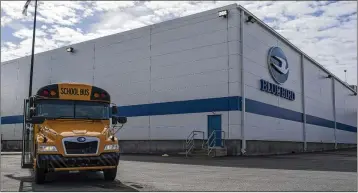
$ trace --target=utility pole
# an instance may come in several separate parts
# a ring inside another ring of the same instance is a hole
[[[32,45],[31,61],[30,70],[29,90],[29,96],[30,98],[32,94],[32,90],[33,74],[34,58],[35,40],[36,22],[37,10],[37,0],[35,0],[35,8],[34,17],[33,28]],[[26,15],[28,6],[31,1],[32,0],[27,0],[24,6],[23,12],[21,12],[25,15]]]

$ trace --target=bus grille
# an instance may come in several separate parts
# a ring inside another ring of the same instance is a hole
[[[98,145],[98,141],[94,141],[81,143],[77,142],[69,141],[64,141],[65,151],[66,149],[66,154],[70,155],[71,154],[96,154],[97,152]]]
[[[38,155],[37,160],[37,166],[40,168],[61,168],[82,167],[93,167],[98,166],[96,167],[105,166],[117,166],[119,162],[120,154],[118,153],[105,153],[98,156],[94,156],[80,157],[77,156],[73,157],[64,157],[61,155]]]

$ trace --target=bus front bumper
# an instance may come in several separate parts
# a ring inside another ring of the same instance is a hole
[[[47,155],[41,154],[37,156],[36,162],[38,168],[44,169],[48,171],[61,171],[84,170],[99,170],[116,168],[119,163],[120,153],[104,153],[99,156],[85,156],[69,157],[65,157],[61,155]]]

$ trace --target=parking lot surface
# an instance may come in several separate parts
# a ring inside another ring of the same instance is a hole
[[[20,169],[20,155],[1,155],[1,191],[113,191],[117,192],[124,191],[353,191],[357,192],[357,157],[356,150],[333,152],[298,154],[293,155],[246,157],[204,158],[190,158],[170,156],[169,157],[153,156],[123,155],[118,171],[117,180],[113,182],[105,182],[101,173],[82,173],[70,174],[66,173],[50,174],[46,184],[40,185],[33,183],[32,173],[27,169]]]

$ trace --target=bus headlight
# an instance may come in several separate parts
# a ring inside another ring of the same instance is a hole
[[[110,145],[106,145],[104,149],[105,150],[119,150],[119,145],[117,144],[112,144]]]
[[[43,146],[39,146],[38,149],[39,152],[57,152],[57,148],[54,146],[47,146],[41,145]]]

